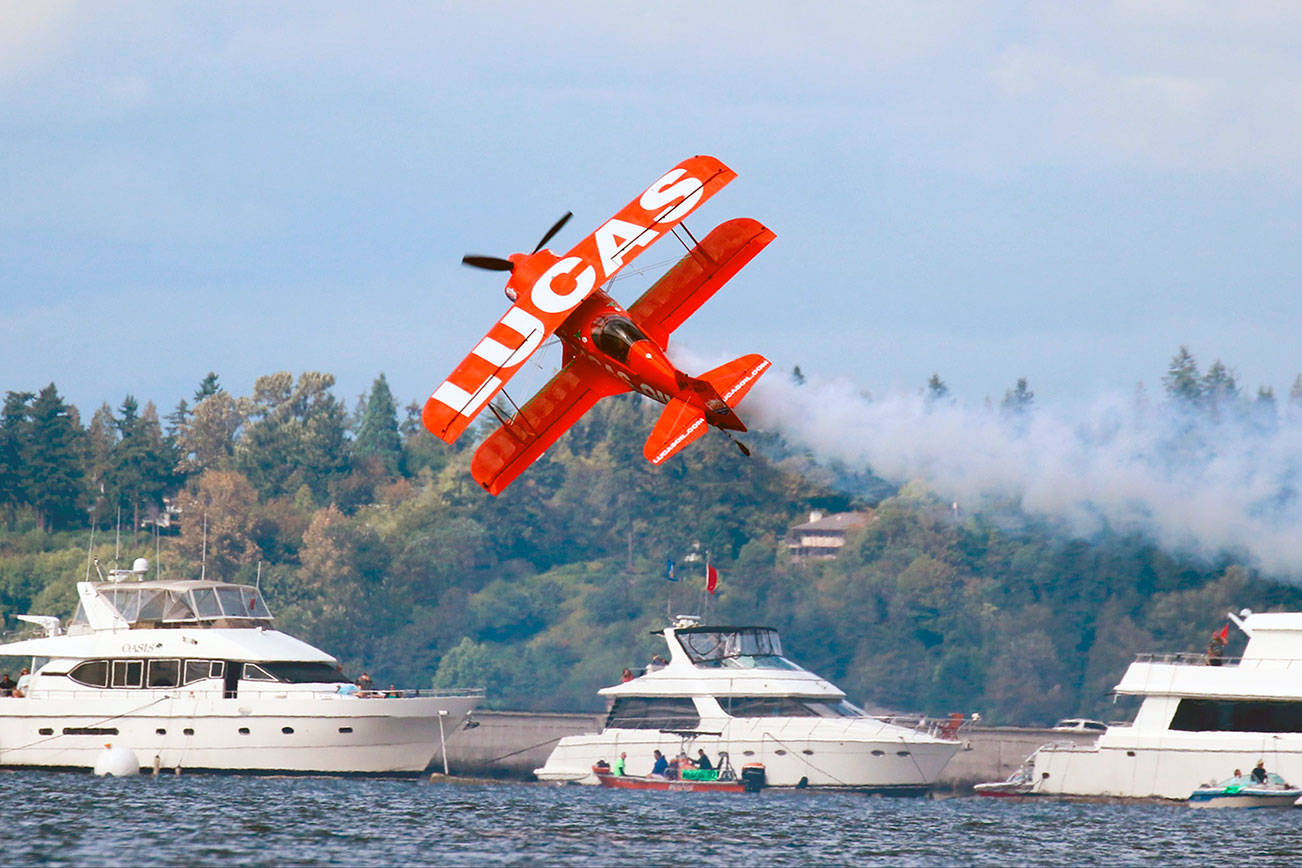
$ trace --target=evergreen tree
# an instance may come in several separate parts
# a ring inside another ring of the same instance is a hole
[[[806,378],[798,364],[792,368],[791,377],[793,383],[798,386],[804,385],[806,381]]]
[[[18,507],[26,503],[25,477],[22,464],[23,450],[30,437],[30,404],[34,397],[34,393],[8,391],[0,416],[0,507],[4,512],[6,526],[12,528]]]
[[[220,390],[196,404],[187,422],[175,433],[175,443],[180,467],[187,473],[200,473],[210,470],[231,470],[234,466],[237,434],[243,421],[237,402],[224,390]]]
[[[88,488],[92,501],[91,509],[92,521],[102,521],[109,513],[107,490],[113,467],[113,453],[119,439],[118,422],[108,404],[104,403],[94,413],[87,431],[88,453]]]
[[[164,439],[156,412],[151,402],[142,416],[134,396],[128,395],[119,409],[120,417],[117,422],[119,437],[110,454],[107,487],[114,502],[131,514],[133,532],[139,529],[142,508],[161,508],[164,496],[179,484],[175,471],[177,460],[170,446]]]
[[[81,517],[80,508],[85,495],[84,481],[87,451],[84,433],[75,419],[75,410],[63,402],[52,382],[41,391],[31,405],[30,414],[31,421],[30,434],[21,453],[27,498],[36,516],[38,526],[45,532],[72,526]]]
[[[1162,381],[1168,395],[1173,401],[1189,406],[1195,406],[1201,403],[1203,396],[1203,381],[1199,374],[1197,363],[1185,344],[1181,345],[1178,352],[1171,360],[1167,374]]]
[[[398,473],[402,452],[396,406],[383,371],[374,382],[363,412],[354,445],[354,455],[358,460],[377,459],[388,475],[395,477]]]
[[[1218,410],[1223,407],[1231,407],[1239,396],[1239,388],[1233,375],[1218,358],[1212,365],[1202,379],[1201,388],[1203,399],[1212,410]]]
[[[927,396],[929,400],[934,401],[943,399],[949,395],[949,388],[939,376],[938,373],[933,373],[927,383]]]
[[[218,376],[215,372],[210,371],[202,380],[194,396],[194,402],[197,404],[220,391],[221,389]]]
[[[349,442],[346,437],[347,410],[329,390],[334,383],[334,375],[318,372],[304,372],[295,383],[290,372],[279,373],[257,378],[254,397],[240,400],[238,407],[242,416],[249,421],[237,446],[236,465],[264,498],[296,493],[305,484],[319,503],[328,503],[333,486],[344,477],[350,462]]]
[[[1296,406],[1302,406],[1302,373],[1297,375],[1289,393],[1290,402]]]
[[[176,438],[188,423],[191,413],[189,405],[185,399],[181,399],[173,411],[165,417],[167,424],[166,434],[170,438]]]
[[[1007,391],[1000,405],[1001,412],[1013,416],[1026,414],[1032,406],[1035,394],[1029,389],[1027,377],[1018,379],[1014,388]]]

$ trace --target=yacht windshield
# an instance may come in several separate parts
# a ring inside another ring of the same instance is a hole
[[[800,669],[796,665],[783,657],[781,646],[777,631],[770,628],[747,627],[743,628],[696,628],[677,631],[677,636],[692,662],[697,665],[738,668]]]
[[[120,586],[100,590],[100,596],[112,605],[127,622],[134,625],[155,624],[175,624],[217,619],[268,619],[272,617],[258,590],[253,587],[238,585],[188,589],[183,588]]]

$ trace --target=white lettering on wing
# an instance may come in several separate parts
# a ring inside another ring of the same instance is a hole
[[[658,464],[675,451],[679,444],[691,434],[705,422],[704,418],[698,417],[697,419],[665,447],[656,457],[654,463]]]
[[[722,396],[725,402],[756,377],[770,366],[770,362],[767,359],[747,373],[747,375],[736,383]]]

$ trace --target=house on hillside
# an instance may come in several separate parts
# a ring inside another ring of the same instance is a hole
[[[793,562],[808,559],[834,559],[845,542],[847,534],[854,529],[866,525],[872,518],[871,512],[849,512],[826,515],[820,511],[811,511],[809,521],[790,528],[786,540]]]

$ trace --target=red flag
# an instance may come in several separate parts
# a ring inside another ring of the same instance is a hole
[[[711,594],[715,594],[718,582],[718,570],[712,566],[707,565],[707,575],[706,590]]]
[[[1230,624],[1227,622],[1221,630],[1214,634],[1213,638],[1218,638],[1223,643],[1228,642],[1228,635]]]

